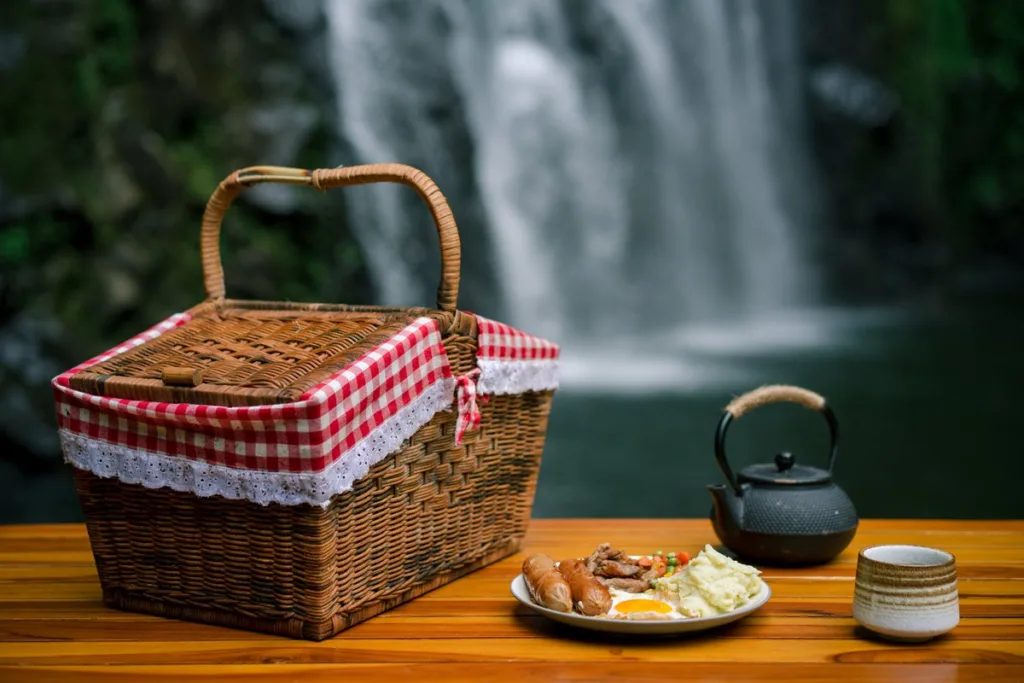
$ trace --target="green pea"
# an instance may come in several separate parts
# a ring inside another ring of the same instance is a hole
[[[676,553],[673,551],[668,553],[667,557],[671,558],[675,558],[676,557]]]
[[[661,556],[663,555],[663,551],[661,550],[656,550],[654,554],[657,556]]]

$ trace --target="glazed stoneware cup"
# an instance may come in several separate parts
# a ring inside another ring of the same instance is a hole
[[[853,616],[864,627],[890,639],[905,641],[924,641],[952,630],[959,622],[959,606],[955,557],[950,553],[936,549],[911,545],[882,545],[863,549],[859,553],[856,574]]]

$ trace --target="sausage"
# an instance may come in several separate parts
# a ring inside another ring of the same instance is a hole
[[[611,606],[611,595],[607,588],[596,578],[583,561],[571,559],[561,561],[558,570],[570,586],[573,604],[583,615],[592,616],[606,614]]]
[[[522,571],[529,591],[535,602],[544,607],[561,612],[572,612],[572,596],[569,584],[555,567],[554,559],[547,555],[539,554],[530,556],[524,561]]]

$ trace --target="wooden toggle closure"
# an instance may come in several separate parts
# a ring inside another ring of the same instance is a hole
[[[162,374],[162,380],[164,384],[174,386],[195,387],[202,383],[203,373],[201,369],[184,367],[164,367]]]

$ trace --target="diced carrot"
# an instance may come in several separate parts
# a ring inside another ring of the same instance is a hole
[[[638,561],[638,565],[645,568],[650,568],[653,562],[650,557],[644,556],[646,557],[641,557]]]

